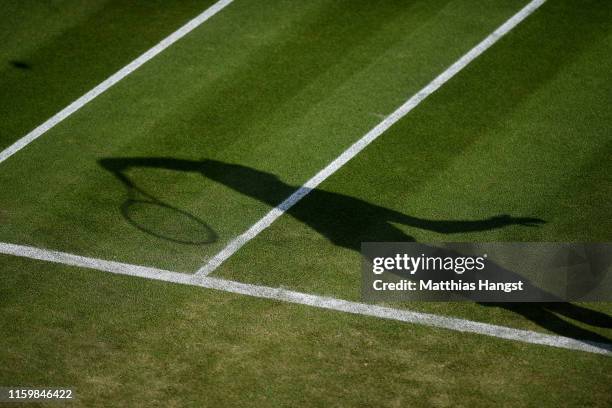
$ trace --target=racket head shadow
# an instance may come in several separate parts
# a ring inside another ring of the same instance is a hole
[[[188,212],[159,201],[147,199],[128,199],[121,205],[121,212],[125,220],[137,229],[150,235],[161,239],[181,244],[190,245],[203,245],[210,244],[216,241],[218,237],[214,230],[205,222],[198,217]]]

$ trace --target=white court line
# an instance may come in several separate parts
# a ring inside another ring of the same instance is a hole
[[[0,152],[0,164],[4,161],[44,134],[52,128],[117,83],[144,64],[216,14],[231,3],[234,0],[220,0],[161,41],[157,44],[91,90],[73,102],[62,110],[7,148]]]
[[[4,243],[0,243],[0,254],[11,255],[125,275],[194,286],[250,296],[354,314],[374,317],[468,333],[474,333],[503,339],[612,356],[612,344],[578,340],[566,337],[534,332],[450,317],[355,302],[269,287],[242,283],[211,277],[198,277],[194,275],[153,268],[86,257],[27,246]]]
[[[195,273],[199,276],[206,276],[210,274],[244,245],[268,227],[285,212],[307,195],[311,191],[360,152],[383,133],[417,106],[428,96],[433,93],[527,17],[540,7],[547,0],[533,0],[448,68],[381,122],[362,137],[279,205],[273,209],[246,231],[234,239]]]

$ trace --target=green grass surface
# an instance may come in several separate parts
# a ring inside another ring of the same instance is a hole
[[[612,359],[603,356],[513,342],[387,321],[134,278],[122,277],[20,259],[6,259],[3,263],[3,279],[0,295],[1,330],[0,345],[0,382],[4,384],[57,384],[74,386],[81,406],[323,406],[539,406],[609,406]]]
[[[90,0],[86,2],[72,0],[36,1],[26,0],[5,2],[0,9],[0,18],[3,23],[0,27],[0,118],[0,149],[5,147],[37,126],[154,45],[204,9],[211,1],[175,1],[172,7],[164,7],[166,1],[124,1]]]
[[[321,186],[326,193],[312,193],[258,238],[247,245],[217,271],[220,276],[272,286],[282,285],[304,291],[357,299],[360,293],[359,243],[365,241],[535,241],[606,242],[612,239],[611,203],[607,197],[612,196],[612,167],[606,158],[612,153],[609,72],[612,38],[601,8],[584,9],[582,4],[550,3],[460,74]],[[543,324],[541,315],[526,319],[514,309],[499,314],[475,304],[421,304],[409,303],[409,307],[535,329]],[[545,223],[537,227],[510,224],[501,228],[485,220],[502,214],[543,219]],[[242,170],[252,180],[232,184],[248,193],[248,186],[264,177],[252,171]],[[479,220],[483,231],[470,231],[470,226],[452,228],[452,221]],[[390,209],[415,219],[395,220],[383,210]],[[448,231],[436,232],[438,221],[451,221]],[[561,322],[550,329],[574,331]],[[570,21],[576,21],[576,31],[565,30]],[[541,37],[549,38],[546,50],[542,50]],[[609,305],[592,305],[610,312]]]
[[[269,210],[269,203],[263,203],[202,176],[198,171],[183,172],[143,167],[130,170],[131,181],[155,197],[204,220],[218,234],[218,241],[206,246],[185,246],[142,233],[124,220],[120,210],[126,199],[126,188],[99,163],[99,159],[167,157],[194,160],[208,158],[260,168],[299,186],[382,119],[379,114],[391,112],[410,95],[417,91],[514,12],[517,2],[505,2],[490,10],[487,20],[480,15],[477,4],[440,2],[393,4],[373,10],[366,1],[349,6],[322,0],[297,6],[294,2],[258,4],[249,2],[234,4],[41,138],[4,164],[0,182],[7,188],[0,192],[0,208],[12,209],[0,231],[2,239],[106,258],[191,272]]]
[[[391,1],[375,6],[365,1],[237,1],[0,166],[0,241],[34,246],[191,273],[524,5],[525,1]],[[610,406],[611,361],[606,357],[374,319],[8,257],[0,255],[0,385],[73,385],[83,406],[245,406],[249,405],[374,406]],[[214,276],[356,300],[360,289],[360,241],[612,241],[611,90],[609,68],[612,64],[612,11],[605,1],[550,1],[220,267]],[[0,150],[10,144],[206,8],[211,2],[82,2],[16,3],[0,11],[0,65]],[[484,305],[467,303],[400,303],[393,306],[599,341],[612,339],[610,303],[574,305]],[[537,227],[521,225],[521,216],[543,219]],[[517,221],[499,224],[492,217],[508,214]]]

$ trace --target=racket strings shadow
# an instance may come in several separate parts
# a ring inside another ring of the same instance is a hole
[[[140,187],[125,173],[127,169],[117,165],[115,161],[103,159],[99,162],[103,167],[111,172],[126,187],[126,198],[120,206],[120,213],[126,222],[143,233],[162,240],[185,245],[206,245],[218,241],[218,235],[204,220],[188,211],[163,201]]]

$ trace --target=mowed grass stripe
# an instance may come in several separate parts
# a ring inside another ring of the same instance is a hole
[[[417,93],[410,98],[386,118],[367,133],[297,190],[246,231],[232,241],[197,271],[195,275],[206,276],[211,273],[243,246],[258,235],[288,210],[309,194],[315,188],[338,170],[417,106],[426,98],[438,89],[489,48],[542,5],[545,0],[533,0],[453,64]]]
[[[612,185],[609,157],[611,144],[608,130],[612,121],[607,67],[610,63],[611,9],[603,2],[549,2],[412,113],[292,209],[289,213],[217,270],[215,276],[261,285],[286,287],[294,290],[356,300],[360,297],[360,241],[477,242],[536,241],[612,241],[609,197]],[[610,302],[569,306],[557,305],[481,304],[465,303],[410,303],[397,306],[515,327],[610,342]],[[537,227],[522,225],[517,218],[532,217],[544,220]],[[507,222],[496,222],[496,217],[508,214]]]
[[[308,3],[274,2],[262,4],[237,2],[65,121],[12,160],[3,163],[0,182],[8,188],[0,192],[3,222],[0,227],[1,240],[55,249],[76,254],[179,271],[193,271],[202,265],[202,258],[212,256],[295,190],[287,191],[272,180],[262,178],[249,185],[265,198],[260,200],[229,187],[219,179],[232,164],[258,168],[298,187],[380,121],[380,113],[392,111],[517,11],[516,1],[500,1],[483,11],[476,3],[460,1],[390,1],[373,9],[370,2],[316,0]],[[201,219],[214,239],[203,245],[187,245],[147,233],[156,228],[183,234],[192,232],[171,215],[143,211],[150,224],[139,230],[123,214],[129,194],[126,176],[132,184],[168,205]]]
[[[19,151],[80,109],[88,103],[130,74],[203,23],[230,4],[234,0],[219,0],[219,1],[191,20],[134,60],[85,94],[8,147],[0,152],[0,163],[1,163]]]
[[[0,10],[0,20],[4,22],[0,27],[0,150],[4,149],[164,38],[210,5],[213,1],[188,0],[179,2],[167,2],[160,0],[138,0],[127,2],[116,0],[95,0],[84,2],[76,0],[59,0],[52,2],[5,2]]]

